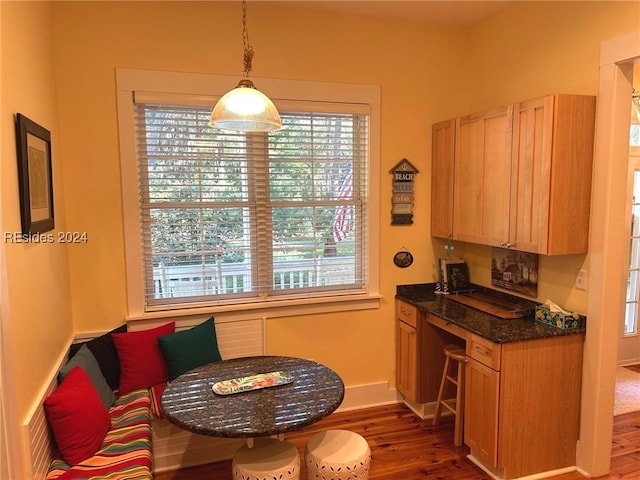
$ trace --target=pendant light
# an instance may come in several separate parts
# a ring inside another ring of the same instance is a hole
[[[266,132],[280,130],[283,125],[279,114],[272,101],[255,87],[253,83],[248,77],[252,67],[252,60],[254,53],[253,47],[250,45],[246,25],[246,0],[242,0],[242,10],[244,65],[243,77],[235,88],[222,96],[212,111],[209,123],[212,127],[228,130],[247,132]]]

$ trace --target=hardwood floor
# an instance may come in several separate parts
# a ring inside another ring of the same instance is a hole
[[[453,422],[443,423],[437,427],[431,426],[431,420],[421,420],[402,404],[385,406],[333,414],[327,418],[301,431],[287,434],[286,439],[297,447],[303,460],[304,445],[312,435],[320,430],[344,428],[357,432],[367,439],[372,451],[372,459],[369,480],[417,480],[426,478],[436,480],[491,480],[489,476],[465,457],[469,451],[466,446],[458,447],[453,446]],[[611,471],[609,475],[598,477],[599,480],[640,480],[640,411],[614,417],[614,434]],[[159,473],[154,476],[155,480],[231,480],[231,460],[206,465]],[[575,472],[548,478],[555,480],[581,480],[587,478]],[[305,478],[305,466],[301,464],[302,472],[301,479]]]

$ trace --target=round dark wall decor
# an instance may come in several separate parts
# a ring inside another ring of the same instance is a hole
[[[411,253],[407,251],[400,251],[396,253],[393,259],[395,265],[400,268],[405,268],[410,266],[413,262],[413,257]]]

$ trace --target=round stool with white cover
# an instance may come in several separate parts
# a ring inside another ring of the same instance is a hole
[[[300,461],[297,449],[291,443],[271,438],[261,438],[254,440],[252,448],[246,445],[240,448],[234,455],[232,465],[233,480],[300,480]]]
[[[308,480],[367,480],[369,475],[369,469],[371,457],[371,451],[365,439],[357,433],[345,430],[329,430],[314,435],[308,442],[305,449],[305,462]]]

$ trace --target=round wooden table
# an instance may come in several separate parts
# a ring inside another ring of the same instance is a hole
[[[256,356],[221,361],[200,367],[183,374],[168,385],[161,399],[161,405],[167,420],[179,427],[198,434],[220,437],[250,438],[276,435],[301,429],[327,416],[339,407],[344,397],[344,385],[341,379],[333,370],[319,363],[299,358],[276,356]],[[293,383],[226,395],[215,394],[211,388],[216,382],[275,371],[283,371],[292,375]]]

